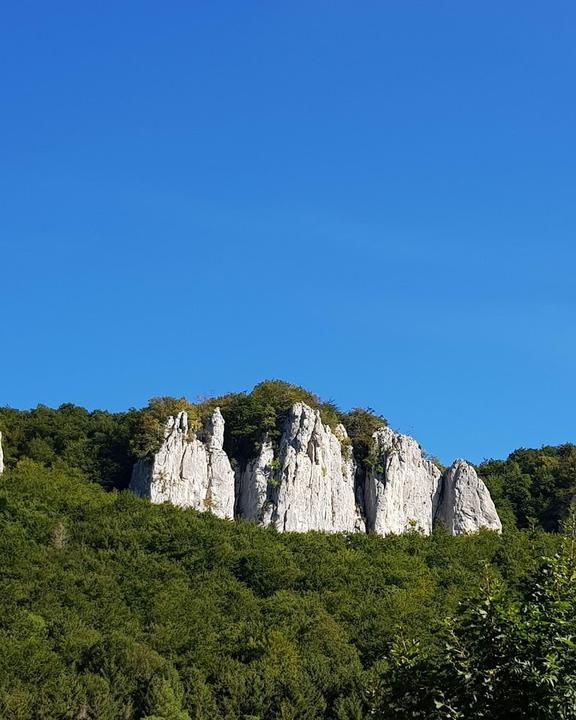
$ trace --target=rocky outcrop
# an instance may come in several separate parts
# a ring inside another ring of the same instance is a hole
[[[223,449],[224,421],[220,411],[217,407],[205,425],[204,441],[195,436],[189,437],[187,412],[181,412],[175,417],[170,417],[166,426],[164,440],[159,450],[153,457],[140,460],[133,468],[130,489],[138,495],[149,498],[154,503],[170,502],[181,507],[190,507],[200,510],[209,510],[219,517],[234,517],[234,474],[228,458]]]
[[[464,460],[456,460],[445,472],[442,478],[442,495],[435,519],[445,525],[450,534],[456,535],[478,531],[481,527],[501,532],[502,525],[489,492],[485,484],[478,476],[474,468]]]
[[[417,442],[409,436],[399,434],[387,427],[379,429],[373,436],[376,446],[376,462],[373,468],[367,472],[365,483],[365,498],[367,529],[379,534],[400,533],[412,528],[429,535],[436,523],[441,522],[451,534],[455,535],[477,531],[484,527],[501,532],[501,523],[488,490],[472,466],[462,460],[458,460],[443,473],[432,461],[428,460]]]
[[[383,427],[374,433],[375,454],[370,468],[364,472],[358,469],[344,426],[340,425],[333,430],[323,422],[319,411],[299,401],[289,410],[278,445],[265,438],[257,456],[238,468],[236,478],[224,448],[224,420],[218,408],[207,420],[201,434],[190,434],[186,412],[182,412],[167,422],[163,444],[153,457],[141,460],[134,466],[130,489],[156,503],[171,502],[179,506],[211,511],[221,517],[240,516],[265,526],[273,526],[280,531],[373,532],[379,534],[402,533],[412,528],[429,535],[435,523],[443,523],[451,534],[474,532],[483,526],[500,532],[501,525],[489,492],[472,467],[460,459],[442,474],[413,438]]]
[[[346,430],[341,424],[334,431],[322,422],[319,411],[297,402],[289,411],[282,436],[276,454],[270,442],[265,442],[258,457],[247,465],[241,477],[238,508],[241,515],[265,525],[272,525],[281,531],[299,531],[318,530],[330,532],[353,532],[365,529],[355,498],[355,480],[356,466],[351,449],[348,445]]]
[[[376,464],[367,473],[365,484],[365,498],[367,525],[368,530],[380,534],[401,533],[411,528],[419,529],[427,534],[431,532],[441,490],[441,473],[434,463],[426,459],[420,446],[413,438],[395,432],[386,426],[375,432],[373,438],[376,444]]]
[[[3,450],[2,445],[2,434],[0,431],[0,474],[2,474],[4,470]]]
[[[276,483],[276,465],[274,449],[272,443],[266,438],[257,457],[248,462],[245,468],[240,474],[238,489],[237,511],[240,516],[266,526],[270,524],[273,506],[274,487]]]

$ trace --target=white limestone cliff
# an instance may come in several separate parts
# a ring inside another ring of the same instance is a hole
[[[181,507],[190,507],[200,510],[209,510],[219,517],[234,517],[234,474],[227,456],[223,449],[224,423],[220,410],[216,408],[206,425],[206,441],[188,437],[188,418],[186,412],[181,412],[175,417],[170,417],[166,425],[164,440],[158,452],[151,458],[144,458],[134,465],[129,488],[136,494],[148,498],[154,503],[170,502]]]
[[[481,527],[501,532],[502,526],[491,496],[485,484],[478,476],[474,468],[464,460],[456,460],[445,472],[442,479],[442,495],[436,518],[437,522],[443,523],[450,534],[456,535],[478,531]]]
[[[356,503],[355,490],[356,466],[351,449],[345,442],[347,437],[345,428],[340,424],[334,432],[322,422],[320,412],[303,403],[295,403],[289,411],[276,457],[272,445],[265,441],[258,457],[249,463],[242,474],[239,485],[239,513],[266,526],[272,524],[280,531],[301,531],[316,530],[332,532],[345,531],[350,532],[366,530]]]
[[[395,432],[386,426],[374,432],[373,438],[376,443],[377,455],[376,466],[367,472],[365,484],[365,500],[367,524],[368,530],[378,534],[401,533],[413,527],[427,534],[431,532],[439,498],[441,473],[434,463],[426,459],[420,446],[413,438]]]
[[[275,458],[273,444],[266,438],[258,455],[247,463],[239,478],[237,509],[239,514],[243,517],[266,526],[270,524],[273,506],[271,498],[275,482]]]
[[[154,503],[170,502],[179,506],[211,511],[221,517],[240,516],[265,526],[273,525],[278,531],[373,532],[379,534],[402,533],[413,528],[429,535],[436,523],[443,523],[451,534],[475,532],[483,526],[500,532],[501,524],[488,490],[471,465],[459,459],[442,474],[413,438],[383,427],[374,433],[375,463],[365,474],[359,472],[343,424],[333,430],[323,422],[319,411],[299,401],[288,411],[282,436],[277,446],[265,437],[258,454],[234,475],[229,458],[224,450],[224,420],[218,407],[206,422],[203,433],[190,437],[187,414],[183,412],[168,420],[162,445],[153,457],[141,460],[134,466],[130,487],[136,494],[147,497]]]

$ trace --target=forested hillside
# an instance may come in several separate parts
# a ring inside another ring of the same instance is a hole
[[[341,423],[346,427],[355,457],[361,467],[375,462],[372,432],[388,421],[370,409],[356,408],[348,412],[341,411],[333,402],[323,401],[308,390],[277,380],[260,382],[250,393],[234,393],[193,403],[184,398],[153,398],[146,408],[114,413],[99,410],[91,412],[69,403],[53,409],[41,405],[29,411],[0,407],[0,421],[6,464],[12,468],[20,458],[29,458],[48,466],[58,460],[83,471],[90,479],[108,489],[128,487],[133,462],[158,449],[167,416],[184,409],[188,411],[191,431],[200,430],[203,418],[219,405],[226,422],[224,447],[235,464],[242,464],[256,453],[265,434],[274,439],[278,438],[287,412],[293,403],[300,401],[320,410],[324,421],[332,426]],[[487,460],[476,468],[489,488],[500,515],[507,527],[539,527],[555,531],[567,514],[572,498],[576,493],[576,445],[565,444],[560,446],[516,450],[505,460]]]
[[[442,642],[443,620],[487,579],[502,578],[512,596],[521,597],[526,581],[540,564],[540,557],[558,549],[558,537],[542,532],[511,532],[502,537],[490,532],[455,539],[438,530],[430,539],[415,534],[387,538],[365,535],[280,534],[243,522],[233,522],[168,506],[154,506],[125,492],[107,492],[59,460],[50,468],[27,459],[5,472],[0,485],[0,548],[2,572],[0,599],[0,718],[166,718],[362,718],[384,693],[390,652],[400,640],[432,649]]]
[[[368,409],[343,413],[300,388],[268,381],[249,394],[238,393],[192,405],[185,400],[156,399],[145,409],[113,414],[65,405],[55,411],[41,406],[31,411],[0,409],[6,469],[0,480],[0,717],[9,720],[50,719],[105,720],[310,720],[506,718],[576,718],[576,639],[574,526],[568,528],[568,541],[554,531],[565,520],[576,483],[575,446],[516,451],[505,461],[488,461],[479,467],[506,522],[503,535],[488,531],[453,538],[439,527],[427,538],[417,532],[385,537],[367,534],[278,533],[244,521],[229,521],[167,505],[155,506],[125,491],[133,461],[155,447],[166,414],[184,406],[197,421],[218,403],[228,426],[225,443],[237,463],[261,441],[261,426],[276,433],[285,411],[296,399],[315,404],[330,422],[346,423],[356,457],[369,464],[373,426],[386,422]]]
[[[572,444],[566,444],[556,447],[546,446],[540,449],[517,449],[505,460],[490,460],[480,465],[479,471],[485,480],[502,517],[507,518],[508,522],[524,528],[538,526],[548,530],[557,530],[562,519],[566,517],[569,508],[576,493],[576,446]]]

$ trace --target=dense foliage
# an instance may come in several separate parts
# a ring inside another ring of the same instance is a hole
[[[391,650],[389,657],[375,674],[380,683],[370,708],[372,714],[387,718],[392,711],[398,720],[413,718],[429,720],[521,720],[528,717],[546,720],[574,720],[576,716],[576,571],[575,515],[571,516],[568,536],[559,553],[543,563],[522,600],[514,599],[500,579],[488,577],[479,597],[461,604],[458,616],[448,622],[440,636],[445,641],[441,646],[427,647],[416,641],[409,643],[402,639]]]
[[[265,438],[277,443],[280,438],[288,410],[295,402],[303,402],[320,411],[323,422],[334,428],[340,422],[346,426],[359,461],[363,462],[368,453],[372,432],[387,421],[369,409],[356,409],[344,414],[333,402],[324,401],[303,388],[277,380],[269,380],[259,384],[249,393],[233,393],[192,403],[185,398],[160,397],[151,399],[147,407],[114,414],[101,411],[89,412],[83,408],[68,403],[55,410],[42,405],[31,411],[21,411],[10,408],[0,408],[0,429],[3,433],[7,465],[13,465],[18,458],[27,457],[50,465],[57,457],[87,473],[91,479],[107,487],[126,488],[134,460],[156,451],[162,443],[166,418],[183,410],[188,413],[190,433],[202,434],[204,420],[219,406],[225,419],[225,450],[235,462],[242,464],[255,456]]]
[[[396,538],[367,535],[281,534],[240,521],[227,521],[170,506],[153,506],[125,491],[133,461],[157,449],[167,415],[187,410],[191,432],[202,434],[204,419],[219,405],[226,420],[225,447],[237,464],[254,455],[265,436],[277,442],[289,407],[298,400],[317,408],[326,424],[345,424],[357,459],[365,468],[374,463],[372,432],[387,422],[368,408],[345,413],[301,388],[278,381],[265,381],[248,393],[235,393],[190,404],[185,398],[154,398],[145,409],[114,414],[65,405],[55,410],[42,406],[27,412],[0,407],[0,421],[7,469],[0,479],[0,718],[8,720],[318,720],[403,719],[464,720],[523,718],[576,720],[576,561],[573,524],[566,542],[556,533],[576,492],[576,446],[515,451],[506,461],[487,461],[479,466],[505,522],[504,536],[484,531],[475,536],[450,538],[440,527],[429,539],[415,532]]]
[[[334,403],[322,401],[315,395],[300,387],[276,380],[260,382],[249,394],[237,393],[228,395],[210,402],[220,405],[226,424],[225,448],[231,457],[242,463],[256,455],[265,436],[273,442],[279,441],[287,412],[294,403],[303,402],[319,410],[324,422],[334,427],[340,422],[342,415]]]
[[[566,444],[556,447],[547,446],[538,450],[532,449],[520,449],[513,452],[505,461],[491,460],[481,464],[479,471],[488,486],[502,518],[520,527],[540,526],[548,530],[557,530],[561,522],[566,518],[569,508],[576,493],[576,446],[572,444]]]
[[[557,550],[557,537],[541,532],[512,532],[504,538],[486,531],[475,537],[453,538],[438,530],[430,539],[416,534],[385,538],[364,535],[280,534],[242,522],[233,522],[169,506],[154,506],[125,492],[107,492],[59,460],[50,468],[24,459],[0,479],[0,646],[0,717],[12,720],[39,718],[149,719],[346,718],[364,718],[396,689],[396,670],[384,671],[399,638],[432,651],[442,639],[443,619],[480,583],[486,563],[514,597],[520,600],[524,583],[539,566],[539,557]],[[397,717],[382,709],[378,717]]]
[[[140,413],[136,411],[114,414],[103,411],[90,412],[73,404],[63,404],[57,410],[41,405],[30,411],[22,411],[10,408],[0,408],[0,429],[6,466],[12,467],[20,458],[28,458],[48,466],[58,461],[83,471],[91,480],[109,488],[127,486],[136,454],[131,446],[134,441],[139,442],[141,437],[136,422]]]

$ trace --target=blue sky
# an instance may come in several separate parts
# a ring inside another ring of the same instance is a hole
[[[69,402],[115,410],[142,405],[154,395],[201,396],[248,388],[263,378],[279,377],[304,385],[344,407],[371,406],[442,459],[501,457],[516,447],[575,441],[576,261],[576,7],[573,2],[289,2],[21,2],[4,4],[0,25],[1,112],[0,117],[0,403],[23,408]]]

